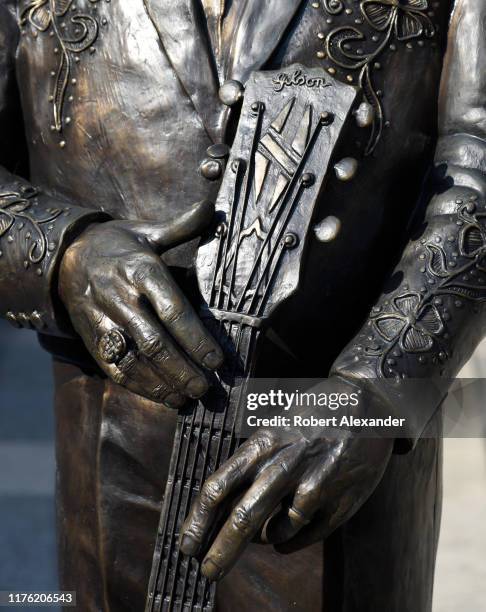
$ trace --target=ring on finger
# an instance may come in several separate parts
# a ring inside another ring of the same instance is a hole
[[[112,329],[101,336],[98,342],[98,353],[101,360],[109,364],[117,364],[127,353],[127,343],[124,334],[118,329]]]

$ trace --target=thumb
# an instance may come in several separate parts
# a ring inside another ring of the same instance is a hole
[[[204,200],[194,204],[186,211],[165,222],[148,222],[146,221],[134,223],[133,228],[137,233],[144,236],[151,244],[155,251],[163,251],[189,241],[198,236],[209,226],[214,214],[214,203]]]

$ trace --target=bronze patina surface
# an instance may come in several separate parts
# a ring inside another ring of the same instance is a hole
[[[34,329],[55,357],[60,568],[62,589],[77,591],[80,610],[141,610],[145,607],[154,544],[172,449],[183,421],[211,399],[210,382],[230,371],[238,324],[246,331],[235,355],[251,355],[251,372],[261,377],[336,377],[344,388],[364,388],[368,407],[381,402],[393,413],[394,401],[377,382],[417,378],[452,379],[484,335],[486,290],[486,201],[485,4],[476,0],[225,0],[3,0],[0,13],[0,313],[16,327]],[[324,440],[300,433],[258,431],[220,466],[221,453],[200,472],[200,497],[182,502],[188,516],[181,533],[171,532],[177,564],[195,565],[190,556],[198,555],[202,583],[219,580],[214,604],[222,610],[292,610],[430,612],[440,511],[440,440],[422,434],[440,429],[438,411],[410,405],[413,433],[405,440]],[[282,235],[272,232],[272,218],[293,201],[306,203],[306,213]],[[213,293],[202,264],[211,244],[222,246]],[[233,193],[244,223],[230,227],[228,197]],[[179,581],[174,601],[158,601],[162,609],[184,609]],[[307,150],[317,119],[327,141]],[[256,254],[267,239],[265,254],[282,252],[279,266]],[[250,543],[277,509],[264,534],[267,544]],[[258,335],[258,353],[245,345]],[[224,507],[226,522],[213,526]],[[205,237],[195,262],[199,236]],[[298,129],[305,117],[310,131]]]

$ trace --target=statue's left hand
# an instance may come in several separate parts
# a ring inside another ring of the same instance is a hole
[[[373,439],[350,436],[333,439],[326,438],[319,434],[309,437],[298,429],[259,429],[245,442],[225,464],[207,479],[183,526],[180,544],[182,552],[189,555],[196,555],[209,544],[207,540],[213,532],[215,522],[220,519],[222,511],[230,512],[228,518],[213,540],[202,564],[202,573],[211,580],[218,580],[230,570],[249,543],[259,535],[263,541],[274,544],[283,552],[302,547],[325,537],[351,517],[372,493],[382,477],[393,449],[393,440],[383,438]]]

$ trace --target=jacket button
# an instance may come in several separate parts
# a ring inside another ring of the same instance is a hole
[[[45,325],[41,314],[36,310],[35,310],[31,313],[30,317],[30,321],[35,328],[37,329],[41,329],[46,326]]]
[[[360,128],[364,128],[369,127],[372,125],[375,118],[375,111],[372,105],[367,102],[362,102],[358,108],[355,112],[355,116],[357,124]]]
[[[218,180],[222,175],[223,169],[223,165],[221,161],[216,159],[208,158],[203,160],[200,166],[200,171],[202,176],[208,180],[213,181]]]
[[[24,327],[29,328],[30,326],[30,320],[29,316],[25,313],[23,312],[19,312],[17,316],[17,319],[21,326]]]
[[[20,322],[18,321],[16,316],[12,311],[8,311],[6,314],[6,319],[13,327],[20,328],[21,326]]]
[[[358,169],[358,163],[356,159],[349,157],[343,159],[334,165],[335,172],[338,179],[342,181],[348,181],[352,179],[355,175]]]
[[[239,81],[235,80],[227,80],[221,87],[219,90],[219,97],[222,103],[228,106],[232,106],[239,102],[243,96],[244,91],[244,87]]]
[[[314,231],[316,236],[318,240],[325,243],[333,241],[338,235],[340,231],[342,226],[341,221],[337,217],[333,216],[328,216],[322,221],[314,227]]]
[[[224,159],[229,156],[230,150],[229,146],[223,143],[219,143],[212,145],[208,148],[206,152],[209,157],[215,159]]]

